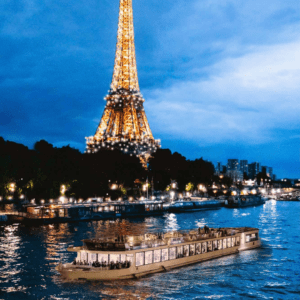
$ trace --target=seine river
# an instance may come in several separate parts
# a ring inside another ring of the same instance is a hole
[[[277,202],[272,200],[267,202],[263,206],[240,209],[224,209],[192,213],[168,214],[158,217],[117,221],[95,222],[88,222],[50,225],[39,227],[26,227],[15,225],[0,227],[0,299],[185,299],[300,299],[300,203],[292,202]],[[62,280],[55,268],[60,261],[69,262],[73,260],[76,254],[67,252],[68,245],[82,245],[80,240],[98,235],[108,235],[114,231],[133,233],[141,233],[194,228],[205,225],[217,227],[236,226],[251,226],[259,228],[262,241],[262,248],[241,253],[177,269],[164,273],[159,273],[136,280],[108,282],[84,282],[70,283]]]

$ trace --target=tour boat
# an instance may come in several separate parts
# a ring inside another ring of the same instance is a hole
[[[79,247],[70,247],[67,251],[76,252],[77,256],[73,263],[59,264],[56,268],[61,274],[63,278],[70,280],[109,280],[138,278],[153,273],[167,271],[171,269],[240,252],[241,251],[260,247],[259,229],[255,228],[244,227],[236,228],[210,228],[206,227],[200,228],[189,231],[180,231],[154,234],[150,233],[142,235],[128,236],[120,236],[111,238],[91,239],[83,240],[83,246]]]

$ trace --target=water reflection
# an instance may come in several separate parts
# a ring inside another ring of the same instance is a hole
[[[180,229],[180,226],[179,228],[177,217],[174,213],[169,213],[171,214],[167,214],[165,221],[165,230],[166,232],[171,231],[175,231]]]
[[[67,247],[71,246],[67,242],[71,240],[73,234],[71,233],[69,228],[69,224],[65,223],[60,224],[48,225],[44,227],[44,242],[46,246],[46,254],[45,259],[48,260],[50,265],[55,266],[57,265],[59,261],[65,261],[63,253],[65,254]]]
[[[2,227],[0,231],[0,281],[1,297],[7,300],[14,299],[132,299],[203,299],[207,298],[230,299],[246,299],[250,298],[261,299],[295,299],[300,292],[300,273],[298,265],[300,258],[300,242],[298,236],[300,229],[300,203],[285,203],[273,201],[268,201],[263,206],[229,210],[225,208],[215,211],[209,211],[193,213],[172,214],[156,217],[127,220],[88,222],[51,225],[34,228],[22,227],[17,225]],[[83,239],[106,236],[128,234],[144,234],[150,232],[162,232],[200,227],[205,225],[217,227],[234,226],[251,226],[260,228],[260,233],[263,243],[263,248],[245,252],[177,269],[164,273],[158,273],[142,279],[111,282],[64,282],[54,268],[59,261],[68,262],[72,261],[77,254],[66,251],[69,245],[80,246]]]
[[[20,261],[20,255],[21,239],[18,233],[19,225],[12,225],[4,227],[1,233],[0,238],[0,265],[1,269],[0,276],[2,284],[9,283],[10,286],[3,289],[8,292],[26,291],[26,287],[20,286],[21,278],[21,273],[24,266],[24,263]]]

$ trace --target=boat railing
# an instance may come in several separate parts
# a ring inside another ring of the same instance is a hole
[[[153,234],[133,236],[103,237],[100,239],[83,240],[84,244],[84,249],[90,250],[119,251],[142,249],[159,247],[169,245],[173,245],[192,242],[218,238],[234,236],[238,233],[252,231],[256,229],[248,227],[243,227],[241,228],[228,228],[224,229],[220,228],[219,229],[213,228],[201,229],[186,231],[170,232],[163,234],[159,233],[157,234]]]
[[[118,262],[113,262],[113,261],[109,263],[104,262],[100,262],[96,261],[92,263],[90,263],[79,261],[74,260],[72,264],[75,268],[79,268],[88,269],[94,268],[98,270],[106,270],[125,269],[130,268],[131,264],[131,262],[127,260],[128,261]]]
[[[6,215],[19,216],[26,217],[26,213],[17,211],[12,211],[10,212],[5,212]]]

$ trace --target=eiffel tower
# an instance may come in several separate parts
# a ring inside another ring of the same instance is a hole
[[[134,34],[132,4],[132,0],[120,0],[119,18],[117,40],[114,68],[111,86],[107,96],[104,98],[106,105],[101,120],[94,136],[86,137],[86,152],[91,153],[97,152],[99,148],[119,149],[125,153],[138,156],[145,168],[149,158],[160,146],[160,140],[155,140],[153,136],[143,107],[144,99],[140,92],[137,73],[134,38]]]

